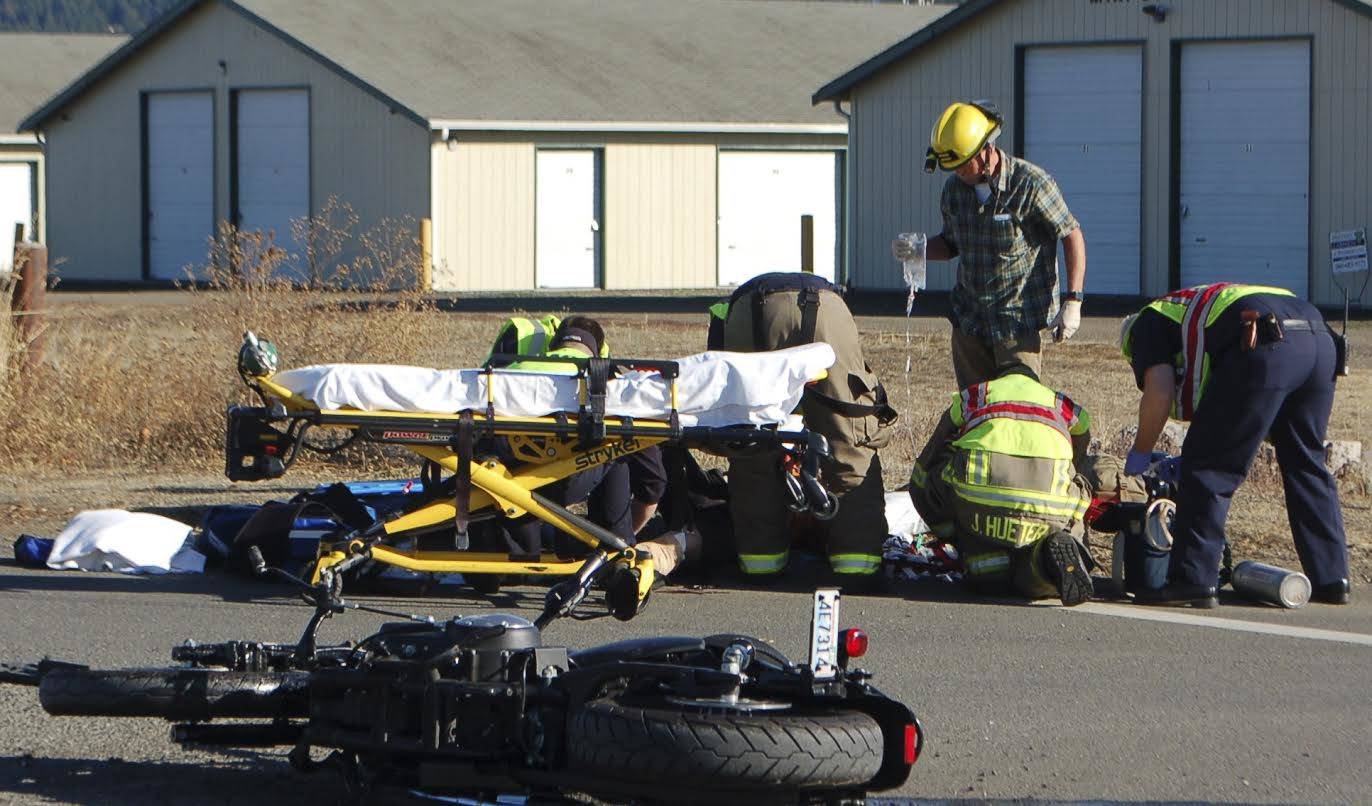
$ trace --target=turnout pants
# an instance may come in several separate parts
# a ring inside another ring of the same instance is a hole
[[[1334,398],[1335,347],[1318,310],[1302,300],[1268,297],[1263,303],[1244,307],[1269,308],[1279,319],[1304,319],[1314,324],[1313,331],[1286,327],[1285,340],[1259,344],[1252,350],[1233,349],[1213,358],[1209,380],[1183,444],[1180,482],[1169,571],[1170,582],[1216,586],[1223,551],[1225,523],[1233,494],[1243,481],[1264,437],[1271,435],[1282,477],[1289,523],[1303,571],[1315,587],[1348,578],[1346,541],[1336,484],[1324,465],[1324,440]]]
[[[801,411],[807,428],[826,437],[832,455],[821,464],[822,481],[840,502],[836,516],[827,522],[826,547],[832,570],[839,574],[871,574],[877,572],[887,531],[881,464],[876,450],[890,436],[874,415],[852,418],[808,396]],[[753,305],[745,298],[733,305],[723,333],[725,349],[747,352],[780,349],[821,341],[832,345],[838,359],[816,391],[844,403],[875,405],[878,382],[864,360],[857,326],[841,296],[827,290],[809,293],[817,295],[813,337],[806,338],[800,297],[804,292],[789,289],[767,292],[760,307],[764,321],[755,334]],[[779,450],[763,450],[730,459],[728,478],[731,510],[740,565],[746,574],[778,573],[785,567],[791,542]],[[765,344],[756,347],[755,335],[762,335]]]

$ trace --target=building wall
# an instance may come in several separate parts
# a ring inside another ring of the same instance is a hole
[[[1171,53],[1174,42],[1196,39],[1312,38],[1310,253],[1312,298],[1325,304],[1343,300],[1329,278],[1328,231],[1372,225],[1372,160],[1365,159],[1367,134],[1372,128],[1372,19],[1333,0],[1186,0],[1170,3],[1163,24],[1141,13],[1142,2],[1092,2],[1088,0],[1008,0],[985,11],[856,87],[853,94],[849,165],[853,226],[848,256],[854,286],[866,288],[897,288],[903,284],[899,267],[889,255],[889,243],[897,232],[940,231],[939,196],[946,173],[928,176],[921,170],[930,126],[948,102],[961,98],[995,99],[1008,120],[1000,144],[1009,150],[1014,138],[1017,45],[1128,42],[1144,42],[1143,185],[1143,292],[1154,295],[1168,291],[1171,231]],[[935,289],[951,288],[956,263],[930,264],[930,286]],[[1086,232],[1089,276],[1091,232]]]
[[[236,88],[310,87],[311,200],[316,213],[331,197],[353,206],[363,231],[384,219],[422,218],[429,213],[428,127],[394,110],[318,61],[219,3],[208,3],[191,13],[47,123],[48,197],[52,213],[48,233],[51,256],[64,259],[60,273],[69,279],[135,281],[143,278],[140,93],[159,90],[204,89],[215,92],[215,219],[224,221],[230,212],[230,140],[228,134],[230,92]]]
[[[46,242],[46,209],[45,164],[44,153],[41,147],[36,144],[12,143],[0,143],[0,162],[15,162],[33,164],[36,186],[36,209],[38,229],[36,233],[28,232],[26,237],[32,240],[36,237],[39,242]],[[7,258],[0,262],[8,262]]]
[[[436,132],[430,150],[433,165],[434,283],[437,290],[517,290],[534,288],[535,201],[536,197],[535,155],[538,147],[572,147],[598,149],[602,152],[603,186],[603,287],[613,290],[717,287],[717,161],[720,148],[843,150],[843,135],[713,135],[454,132],[452,149]]]

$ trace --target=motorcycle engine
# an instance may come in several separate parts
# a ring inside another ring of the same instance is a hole
[[[453,646],[460,647],[454,676],[476,682],[493,682],[507,679],[506,669],[512,656],[523,651],[541,647],[541,632],[532,622],[519,616],[504,614],[483,614],[453,619],[444,626],[445,639]]]

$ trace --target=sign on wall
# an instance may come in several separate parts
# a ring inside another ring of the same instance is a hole
[[[1367,241],[1365,228],[1356,230],[1334,231],[1330,233],[1331,268],[1334,274],[1348,273],[1368,270],[1369,266]]]

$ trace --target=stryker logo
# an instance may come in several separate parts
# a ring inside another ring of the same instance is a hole
[[[617,443],[612,443],[586,452],[575,457],[575,467],[579,470],[587,469],[619,458],[635,451],[638,445],[634,438],[626,438]]]

